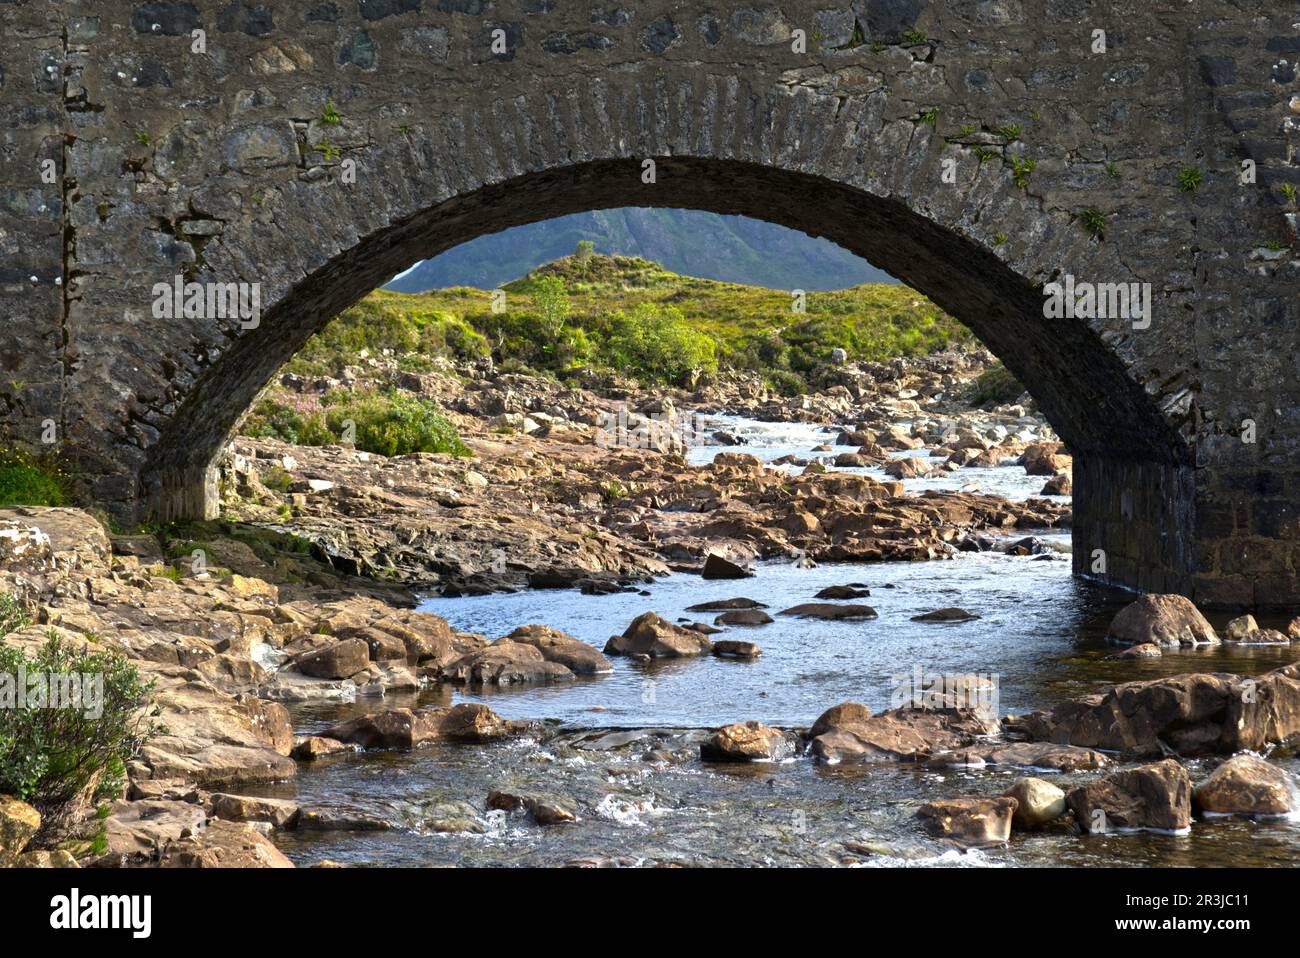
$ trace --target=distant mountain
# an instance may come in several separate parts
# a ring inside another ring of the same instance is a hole
[[[580,239],[593,241],[596,252],[640,257],[662,264],[665,269],[684,275],[774,289],[836,290],[864,283],[893,283],[898,281],[831,241],[756,219],[689,210],[630,207],[568,215],[483,236],[421,262],[383,287],[397,292],[415,292],[452,286],[471,286],[487,290],[518,278],[545,263],[573,253]]]

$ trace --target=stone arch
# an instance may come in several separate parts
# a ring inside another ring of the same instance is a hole
[[[1016,271],[986,246],[893,197],[887,198],[813,174],[752,162],[696,156],[657,156],[655,183],[642,182],[643,161],[634,157],[574,163],[516,176],[456,196],[375,232],[318,266],[269,305],[258,328],[237,334],[187,391],[151,451],[141,475],[141,501],[148,514],[169,518],[209,511],[215,503],[211,465],[237,419],[277,369],[322,325],[410,262],[481,235],[538,219],[591,209],[631,205],[685,207],[758,217],[829,238],[890,271],[965,323],[1030,387],[1049,419],[1074,450],[1082,477],[1097,472],[1113,480],[1116,467],[1146,469],[1163,483],[1191,463],[1187,444],[1098,331],[1081,321],[1044,319],[1041,285]],[[1091,239],[1062,215],[1054,226],[1086,253]],[[1087,522],[1086,492],[1080,516]]]
[[[52,419],[92,496],[122,516],[198,514],[210,500],[205,461],[257,387],[321,323],[408,262],[492,229],[600,205],[672,205],[756,215],[833,239],[908,281],[966,323],[1029,385],[1076,452],[1076,559],[1103,549],[1110,581],[1228,603],[1300,602],[1300,526],[1293,466],[1300,388],[1284,357],[1300,354],[1299,279],[1279,187],[1296,181],[1289,102],[1300,84],[1286,56],[1300,45],[1285,12],[1243,13],[1235,0],[1215,0],[1194,24],[1153,7],[1110,24],[1107,54],[1096,54],[1079,4],[1064,0],[993,4],[956,0],[697,5],[657,0],[602,11],[523,0],[288,0],[275,6],[108,0],[88,16],[32,5],[1,6],[0,57],[14,122],[0,137],[0,186],[17,228],[0,237],[13,265],[0,268],[0,294],[17,333],[0,339],[0,355],[22,386],[0,387],[9,432],[23,437]],[[1157,314],[1147,331],[1121,319],[1043,320],[1041,288],[1067,273],[1098,282],[1151,282]],[[264,314],[257,330],[218,320],[171,321],[150,315],[151,288],[177,274],[199,281],[260,283]],[[54,157],[63,177],[48,197],[31,187],[30,158]],[[1235,177],[1242,156],[1257,161],[1260,182],[1243,191]],[[1180,167],[1205,175],[1198,190],[1179,191]],[[1085,211],[1103,214],[1104,240],[1085,230]],[[644,158],[659,163],[656,187],[639,183]],[[1241,443],[1237,423],[1257,422],[1259,443]],[[192,29],[206,30],[206,50],[192,51]],[[356,184],[344,184],[343,163],[356,164]]]

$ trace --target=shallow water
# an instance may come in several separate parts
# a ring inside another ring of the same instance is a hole
[[[426,600],[420,608],[446,617],[456,628],[496,638],[527,622],[544,622],[600,647],[642,611],[712,623],[713,613],[686,614],[687,605],[744,595],[766,603],[775,623],[725,633],[760,643],[764,655],[754,663],[702,657],[644,665],[617,658],[613,675],[548,686],[500,690],[464,690],[441,685],[414,696],[386,699],[382,707],[479,701],[508,718],[549,720],[543,742],[520,741],[491,746],[439,746],[408,753],[351,754],[301,768],[296,783],[261,790],[395,823],[388,832],[278,833],[275,841],[300,865],[327,859],[373,865],[553,865],[613,861],[622,864],[945,866],[1066,865],[1290,865],[1300,859],[1300,823],[1198,820],[1189,835],[1080,836],[1066,831],[1016,835],[1006,848],[960,852],[924,835],[914,815],[923,801],[959,795],[1000,794],[1027,769],[936,769],[913,765],[819,766],[806,757],[770,765],[722,766],[700,763],[697,750],[707,728],[752,718],[783,727],[806,727],[828,706],[851,699],[882,710],[912,671],[984,674],[996,688],[998,714],[1024,713],[1112,682],[1199,670],[1258,674],[1300,657],[1300,646],[1223,646],[1168,653],[1156,660],[1106,662],[1105,625],[1131,595],[1074,579],[1065,552],[1046,558],[968,552],[946,561],[799,568],[787,563],[762,563],[753,578],[722,582],[675,574],[647,586],[648,595],[585,596],[568,590]],[[879,618],[857,623],[798,620],[776,614],[827,585],[864,583]],[[495,788],[556,801],[578,814],[579,822],[542,829],[523,816],[485,812],[486,795]],[[770,444],[738,447],[767,459],[807,450],[825,437],[801,425],[755,424],[768,430]],[[318,732],[334,721],[381,707],[373,702],[294,707],[296,732]],[[981,618],[960,624],[919,623],[911,616],[948,605],[965,608]],[[1004,489],[1024,484],[1023,469],[995,470]],[[1097,772],[1045,775],[1066,787]],[[1300,762],[1288,753],[1271,758],[1296,772]],[[1188,763],[1195,782],[1214,762]],[[1041,536],[1068,550],[1068,533]]]
[[[723,430],[745,440],[742,446],[723,446],[705,442],[690,447],[686,461],[695,465],[710,463],[719,452],[747,453],[767,462],[789,455],[822,462],[832,471],[867,475],[879,481],[896,482],[879,467],[834,467],[831,462],[839,453],[856,452],[858,447],[833,444],[841,427],[816,424],[764,422],[742,417],[701,415],[695,428],[705,439],[715,431]],[[928,489],[951,491],[966,489],[1001,495],[1014,500],[1040,496],[1047,477],[1027,475],[1021,467],[980,468],[965,467],[955,472],[932,477],[901,480],[906,492],[915,493]],[[892,458],[929,457],[930,449],[891,452]],[[784,464],[776,467],[795,474],[802,472],[803,466]],[[812,452],[813,446],[831,444],[832,452]],[[1064,502],[1069,501],[1069,496],[1047,496],[1042,498]],[[931,459],[933,466],[943,463],[945,456]]]

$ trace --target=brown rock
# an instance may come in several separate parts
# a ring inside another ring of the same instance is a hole
[[[1077,787],[1068,794],[1067,801],[1083,831],[1091,833],[1107,833],[1113,830],[1147,829],[1165,831],[1181,831],[1190,827],[1192,790],[1190,779],[1184,767],[1172,758],[1153,764],[1115,772],[1099,780]]]
[[[645,655],[655,658],[670,658],[706,654],[712,650],[711,642],[697,632],[674,625],[653,612],[646,612],[634,619],[621,636],[611,637],[604,650],[607,655]]]
[[[549,826],[577,821],[577,816],[564,806],[534,797],[521,795],[498,790],[494,790],[489,795],[486,803],[488,808],[510,812],[525,811],[541,826]]]
[[[511,685],[573,680],[574,674],[567,668],[557,663],[547,661],[540,650],[531,645],[502,639],[482,649],[471,653],[443,667],[440,674],[444,680],[470,684]]]
[[[193,834],[169,843],[162,855],[159,867],[169,868],[293,868],[292,862],[251,825],[213,820],[207,827]]]
[[[299,814],[299,808],[295,802],[281,799],[223,794],[219,793],[212,795],[212,817],[235,822],[257,822],[268,823],[277,828],[292,828]]]
[[[1013,766],[1066,772],[1107,767],[1112,762],[1104,753],[1091,749],[1068,745],[1033,742],[1008,743],[981,745],[936,753],[928,763],[937,766],[979,766],[990,765]]]
[[[763,652],[757,643],[742,640],[724,639],[713,642],[713,654],[718,657],[734,658],[752,660],[759,658]]]
[[[295,744],[290,757],[303,761],[311,761],[345,752],[353,752],[353,747],[339,740],[318,736],[308,736]]]
[[[891,709],[878,715],[856,719],[852,710],[843,712],[844,721],[836,722],[812,737],[811,751],[821,761],[830,764],[845,762],[910,761],[927,759],[937,752],[973,745],[978,738],[995,733],[998,729],[998,721],[971,709]],[[828,712],[819,719],[815,729],[827,722]]]
[[[730,610],[749,609],[764,609],[768,606],[753,599],[738,597],[732,599],[713,601],[697,604],[686,608],[686,612],[721,612]]]
[[[295,668],[304,674],[320,678],[335,679],[349,678],[365,670],[370,661],[369,648],[366,642],[360,639],[350,639],[334,643],[322,649],[304,654],[295,661]]]
[[[861,722],[872,718],[872,714],[869,708],[859,703],[845,702],[831,707],[822,713],[807,733],[809,739],[815,738],[825,732],[835,727]]]
[[[778,761],[793,753],[793,743],[787,734],[754,721],[725,726],[713,733],[700,747],[701,761],[716,762]]]
[[[1048,495],[1067,496],[1072,495],[1072,480],[1070,474],[1061,474],[1052,477],[1046,482],[1040,491],[1040,495]]]
[[[1254,755],[1242,754],[1233,757],[1222,763],[1193,793],[1197,808],[1204,813],[1251,816],[1283,816],[1300,810],[1300,790],[1294,777],[1286,771]]]
[[[1126,606],[1114,617],[1109,628],[1108,638],[1121,644],[1130,645],[1152,643],[1162,647],[1194,646],[1204,644],[1217,644],[1220,640],[1209,623],[1190,600],[1180,595],[1147,594]]]
[[[931,474],[932,470],[927,460],[913,457],[908,458],[892,459],[884,466],[884,472],[891,477],[900,479],[925,477]]]
[[[1162,755],[1166,746],[1183,755],[1231,753],[1300,741],[1300,668],[1294,665],[1255,677],[1198,673],[1121,684],[1059,705],[1047,712],[1033,712],[1017,721],[1032,739],[1119,751],[1133,757]]]
[[[703,579],[734,579],[751,577],[753,573],[726,559],[714,553],[708,553],[701,574]]]
[[[529,645],[539,650],[547,661],[561,665],[578,675],[594,675],[613,672],[613,664],[594,647],[557,629],[538,624],[528,624],[515,629],[506,638],[512,641]]]
[[[852,604],[818,603],[803,603],[781,611],[779,615],[790,615],[800,618],[816,618],[826,620],[864,620],[878,617],[876,611],[869,606]]]
[[[963,609],[954,607],[948,607],[911,617],[911,621],[928,622],[964,622],[980,618],[980,616]]]
[[[1230,621],[1227,625],[1225,631],[1225,636],[1228,641],[1246,641],[1251,633],[1257,632],[1259,628],[1257,622],[1251,614],[1245,614]]]
[[[359,746],[364,749],[387,748],[399,748],[410,749],[429,740],[432,736],[431,731],[416,712],[408,708],[399,708],[360,717],[336,724],[325,731],[324,737]]]
[[[1039,778],[1027,777],[1017,781],[1005,792],[1005,796],[1016,800],[1017,806],[1013,816],[1013,824],[1019,829],[1030,829],[1037,828],[1059,818],[1067,812],[1065,792],[1058,787]]]
[[[858,587],[850,585],[827,586],[814,595],[814,599],[831,600],[843,600],[863,598],[870,596],[870,590],[864,587]]]
[[[24,851],[28,843],[40,828],[41,816],[33,807],[11,796],[0,795],[0,867],[11,866]]]
[[[922,806],[917,813],[927,831],[933,835],[947,839],[961,845],[974,847],[1001,844],[1009,841],[1013,815],[1017,807],[1017,799],[1010,797],[993,798],[959,798],[936,801]]]
[[[1105,660],[1130,660],[1162,657],[1163,653],[1159,646],[1152,643],[1142,643],[1105,656]]]
[[[714,623],[718,625],[743,626],[759,626],[771,623],[775,620],[765,612],[757,609],[745,609],[725,612],[715,617]]]

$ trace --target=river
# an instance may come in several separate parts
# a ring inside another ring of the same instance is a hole
[[[922,834],[913,815],[925,800],[969,794],[1000,794],[1024,768],[935,769],[916,765],[820,766],[806,756],[775,765],[722,766],[700,763],[697,746],[709,728],[753,718],[780,727],[806,727],[831,704],[857,700],[876,710],[888,708],[899,677],[915,670],[981,674],[993,681],[999,714],[1021,714],[1094,689],[1101,683],[1191,671],[1263,672],[1295,659],[1291,646],[1222,646],[1127,662],[1105,661],[1104,627],[1131,596],[1071,577],[1068,534],[1039,533],[1056,550],[1037,557],[965,552],[948,561],[799,567],[787,562],[761,564],[751,579],[710,583],[691,575],[670,575],[636,592],[593,597],[560,590],[425,600],[420,608],[447,618],[455,628],[496,637],[530,621],[549,624],[600,647],[642,611],[711,623],[713,614],[687,614],[687,605],[744,595],[766,603],[776,622],[728,633],[761,644],[763,656],[752,663],[710,657],[639,664],[616,658],[614,674],[562,684],[501,690],[432,689],[384,706],[482,701],[507,718],[548,720],[546,741],[359,755],[302,767],[295,785],[268,787],[265,793],[293,795],[301,803],[386,819],[398,827],[385,831],[281,833],[276,842],[301,865],[327,859],[373,865],[551,865],[615,861],[621,864],[822,865],[851,861],[865,865],[1290,865],[1300,853],[1300,822],[1197,821],[1190,835],[1077,836],[1065,830],[1014,836],[1008,847],[960,852]],[[767,461],[791,454],[806,457],[829,436],[821,427],[726,418],[717,423],[749,441],[741,447],[696,447],[691,461],[705,462],[723,448],[754,453]],[[865,585],[878,619],[852,623],[794,619],[776,614],[830,585]],[[579,823],[548,828],[484,813],[484,798],[493,789],[549,797],[577,812]],[[956,476],[908,481],[909,491],[968,485],[1016,498],[1036,495],[1044,480],[1014,468],[962,469]],[[377,707],[373,701],[351,705],[297,706],[293,718],[300,735]],[[914,622],[912,615],[956,605],[981,617],[958,625]],[[1064,788],[1097,772],[1049,775]],[[1300,770],[1294,755],[1272,756],[1280,766]],[[1203,775],[1204,763],[1189,762],[1193,780]]]

